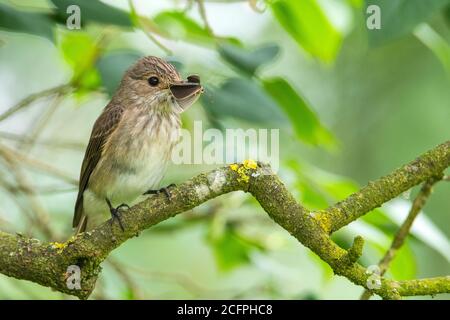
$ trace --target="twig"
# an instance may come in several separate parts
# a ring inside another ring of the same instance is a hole
[[[0,115],[0,122],[8,118],[17,112],[27,107],[35,101],[41,98],[59,93],[64,92],[71,87],[69,84],[64,84],[55,87],[38,92],[30,95],[26,97],[20,101],[15,105]]]
[[[19,152],[9,148],[4,145],[0,144],[0,152],[7,153],[11,156],[17,159],[22,165],[25,164],[36,169],[49,174],[53,176],[57,177],[66,182],[75,186],[78,186],[78,180],[73,178],[69,175],[63,171],[52,166],[46,163],[40,161],[36,159],[33,159]]]
[[[159,41],[152,33],[147,27],[147,25],[141,18],[137,13],[134,4],[132,0],[128,0],[128,3],[130,8],[130,12],[132,20],[136,27],[137,27],[142,30],[145,35],[156,45],[161,49],[168,55],[172,55],[174,53],[173,52]]]
[[[34,145],[40,135],[57,109],[64,97],[63,93],[57,93],[52,102],[46,111],[41,115],[39,120],[34,123],[36,123],[34,127],[30,129],[31,133],[26,136],[23,140],[21,140],[17,148],[22,150],[24,153],[28,153]]]
[[[192,7],[195,0],[187,0],[186,3],[186,4],[183,10],[185,12],[189,11]]]
[[[29,228],[27,229],[31,229],[35,225],[34,221],[35,217],[32,214],[19,200],[17,196],[17,193],[13,191],[9,188],[8,184],[5,184],[3,180],[0,182],[0,186],[4,189],[4,191],[10,194],[12,200],[26,218],[29,224]],[[2,223],[6,222],[7,224],[8,222],[3,220]]]
[[[414,200],[407,217],[395,235],[390,247],[378,264],[380,271],[380,275],[383,276],[388,269],[396,254],[399,249],[401,248],[409,233],[413,223],[418,214],[420,213],[432,191],[432,188],[435,183],[440,180],[440,177],[432,177],[425,182],[422,187],[418,194]],[[365,290],[359,299],[363,300],[367,300],[373,295],[369,290]]]
[[[26,216],[30,221],[33,227],[37,227],[44,235],[48,239],[55,238],[55,235],[48,225],[49,216],[47,212],[41,204],[37,196],[34,191],[29,185],[28,179],[25,174],[21,171],[15,158],[10,154],[4,150],[0,150],[0,156],[2,156],[9,168],[15,178],[16,182],[21,189],[27,190],[24,194],[28,201],[30,207],[34,213],[34,216],[26,215]]]
[[[24,295],[25,299],[39,300],[43,298],[41,297],[25,286],[27,284],[22,283],[21,281],[17,281],[17,279],[7,278],[9,281],[17,291]]]
[[[144,27],[141,28],[141,29],[148,38],[168,55],[172,55],[173,53],[169,48],[164,45],[150,32]]]
[[[66,188],[62,188],[58,186],[31,186],[28,188],[23,188],[25,187],[19,185],[15,185],[7,181],[2,177],[0,175],[0,184],[2,184],[7,191],[14,195],[14,194],[21,193],[28,193],[29,195],[30,190],[28,189],[34,190],[35,193],[44,194],[49,194],[66,193],[78,191],[76,187]]]
[[[208,21],[208,20],[205,7],[204,2],[203,0],[196,0],[198,7],[199,12],[204,24],[204,26],[207,31],[210,35],[214,37],[214,33]]]
[[[146,278],[154,279],[157,278],[162,278],[175,282],[180,286],[191,293],[197,296],[201,292],[209,292],[209,289],[194,281],[188,276],[186,274],[180,273],[153,271],[144,270],[140,268],[134,266],[126,265],[126,268],[132,270],[137,273]]]
[[[128,289],[131,293],[134,299],[141,299],[141,295],[140,290],[135,282],[130,276],[127,271],[129,267],[127,267],[122,264],[117,260],[111,257],[109,257],[106,261],[115,271],[121,278],[125,284],[126,284]]]
[[[75,142],[69,141],[62,141],[44,140],[34,141],[34,142],[34,144],[47,147],[49,148],[53,148],[70,149],[78,151],[85,151],[86,145],[82,143]],[[33,143],[31,139],[26,136],[16,134],[8,132],[0,132],[0,136],[1,138],[13,141],[18,141],[24,144],[29,144]]]
[[[250,6],[255,12],[260,13],[264,13],[266,11],[267,7],[258,7],[258,0],[248,0]],[[264,1],[260,1],[263,2],[265,5]]]
[[[108,297],[105,291],[105,287],[104,282],[106,281],[102,278],[100,278],[94,292],[93,293],[91,297],[96,300],[104,300],[108,299]]]

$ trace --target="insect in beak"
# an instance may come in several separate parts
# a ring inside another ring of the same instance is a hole
[[[196,75],[192,75],[187,77],[187,81],[180,82],[171,84],[169,88],[173,96],[182,109],[184,110],[195,102],[199,95],[203,92],[203,88],[200,83],[200,78]]]

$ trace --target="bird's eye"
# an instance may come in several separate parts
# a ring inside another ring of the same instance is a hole
[[[148,83],[152,86],[155,86],[159,84],[159,79],[157,77],[153,76],[148,79]]]

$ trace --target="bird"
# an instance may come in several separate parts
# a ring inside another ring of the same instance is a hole
[[[141,195],[157,193],[163,191],[168,195],[168,188],[159,188],[160,183],[166,172],[173,148],[180,140],[181,114],[195,102],[203,91],[199,76],[194,74],[183,80],[174,66],[163,59],[153,56],[146,56],[134,63],[125,73],[114,95],[94,123],[81,167],[78,193],[75,204],[73,222],[76,234],[89,230],[112,217],[111,223],[117,220],[123,232],[124,228],[119,214]]]

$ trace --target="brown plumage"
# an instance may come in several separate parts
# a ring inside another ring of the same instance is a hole
[[[157,188],[163,176],[173,148],[179,139],[180,114],[197,99],[202,90],[197,76],[191,76],[184,82],[174,67],[163,60],[155,57],[145,57],[136,62],[125,74],[115,95],[95,122],[82,164],[79,182],[79,191],[75,206],[73,225],[79,233],[91,228],[107,218],[107,214],[117,214],[116,209],[108,206],[108,200],[115,206],[132,201],[147,190]]]

